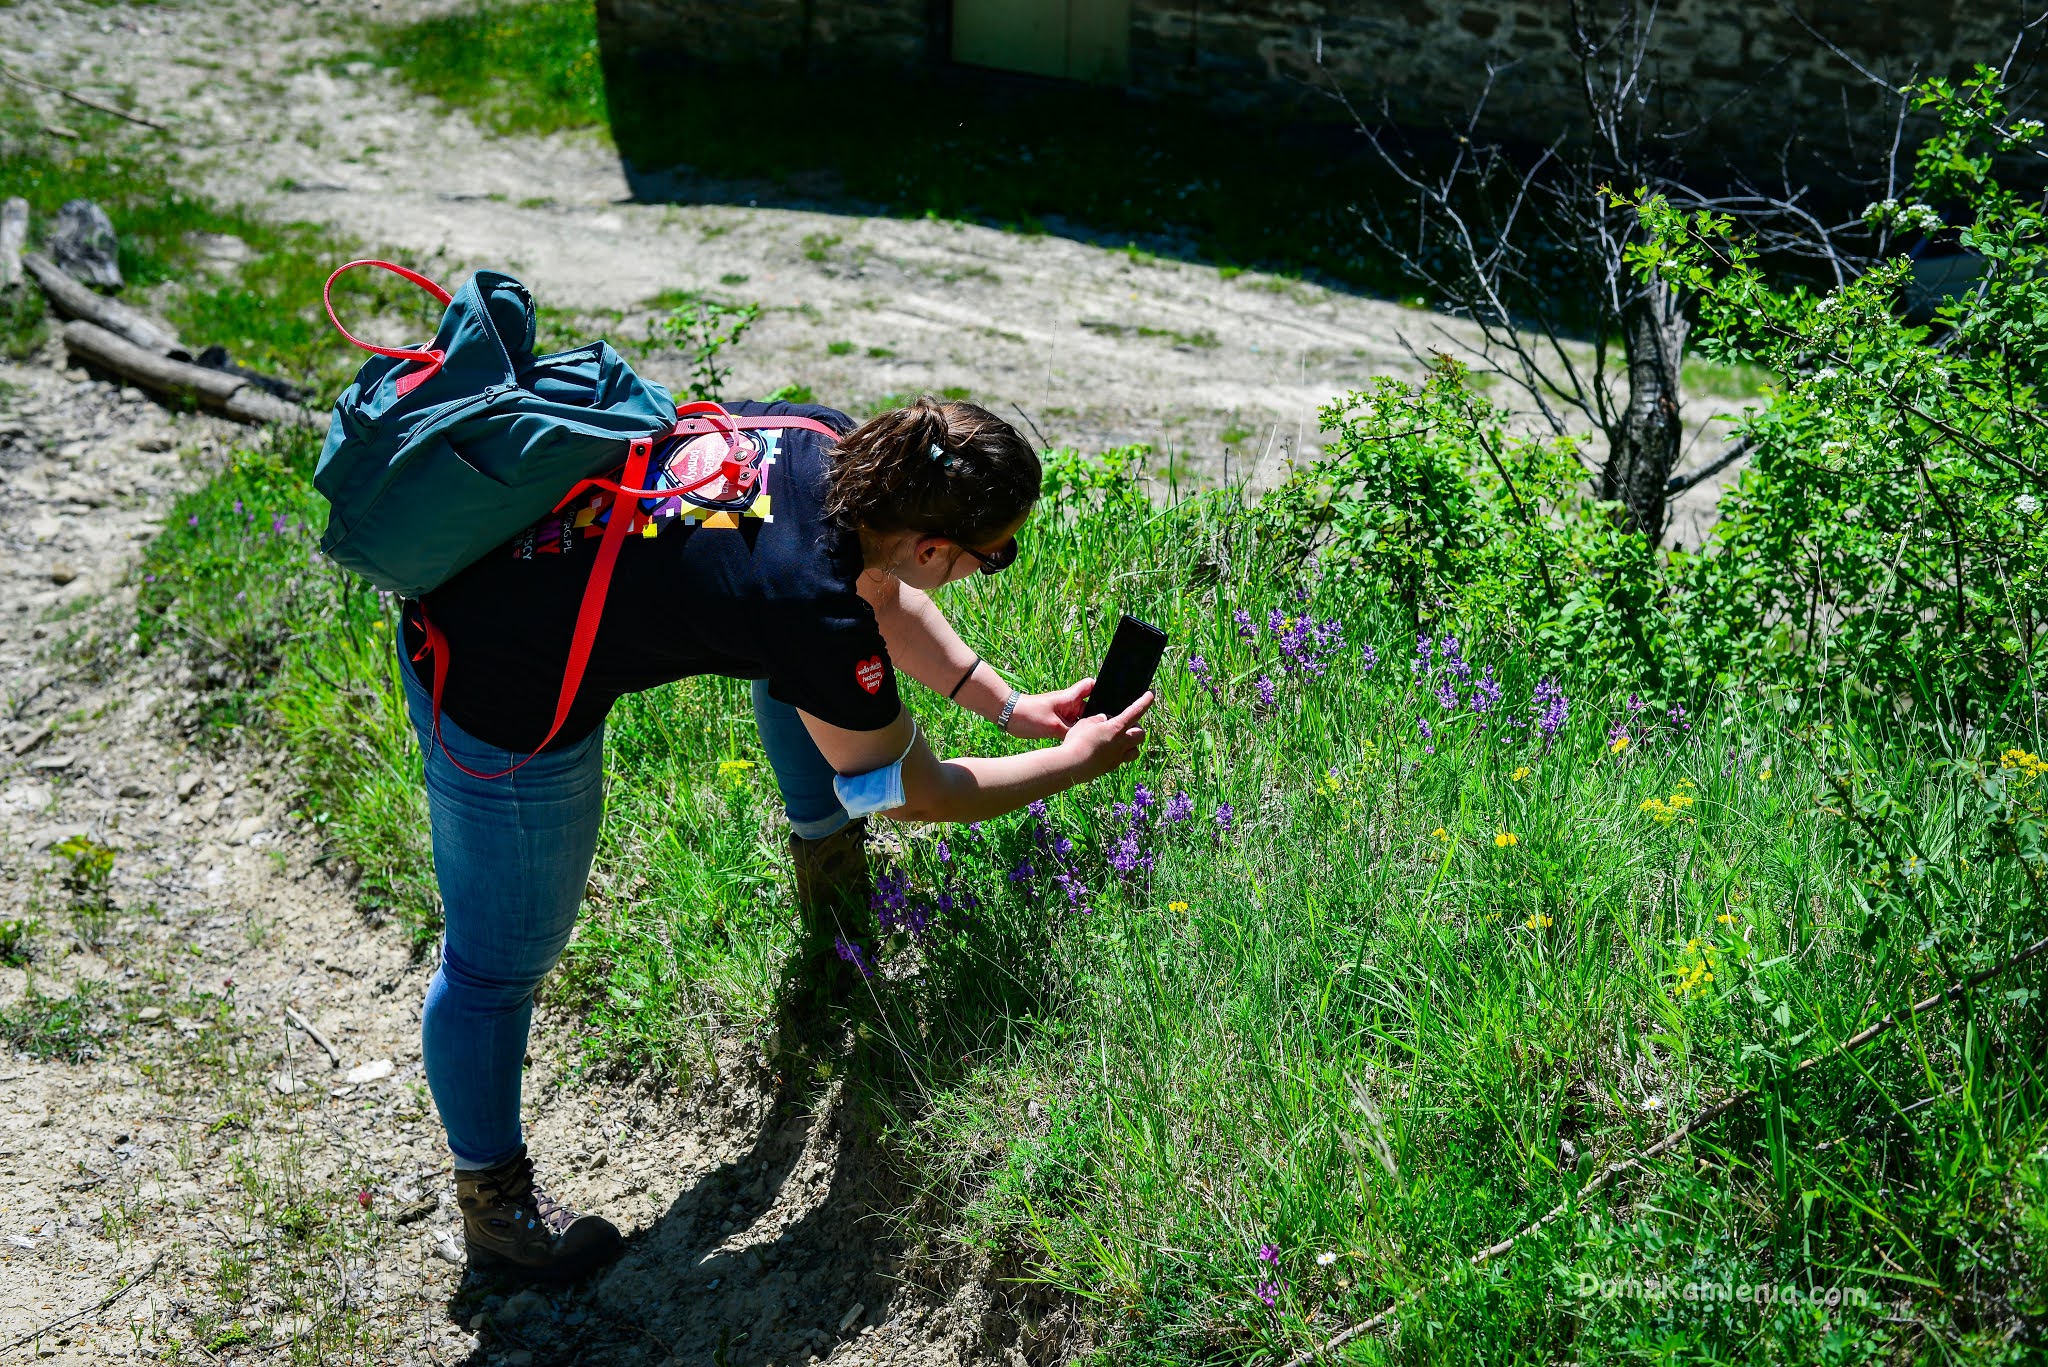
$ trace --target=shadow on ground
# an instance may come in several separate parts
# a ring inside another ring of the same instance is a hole
[[[612,132],[634,196],[646,202],[733,202],[848,213],[959,218],[1203,262],[1301,275],[1344,290],[1392,297],[1405,289],[1401,276],[1360,228],[1354,205],[1378,196],[1392,206],[1404,198],[1334,103],[1330,122],[1282,122],[1221,113],[1191,101],[971,69],[889,78],[692,68],[679,58],[614,56],[606,63],[606,92]]]

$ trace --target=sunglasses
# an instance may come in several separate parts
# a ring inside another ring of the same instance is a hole
[[[993,552],[986,555],[958,541],[954,542],[964,552],[979,562],[979,571],[983,574],[994,574],[1006,568],[1015,561],[1019,553],[1019,545],[1014,535]]]

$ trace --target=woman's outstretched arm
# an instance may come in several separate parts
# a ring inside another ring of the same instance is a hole
[[[865,580],[861,591],[873,607],[892,661],[899,670],[943,696],[959,686],[954,702],[991,722],[998,717],[1012,686],[986,659],[975,665],[976,654],[963,642],[929,594],[901,584],[891,576],[882,576],[883,583],[871,589]],[[1060,691],[1021,695],[1009,721],[1008,734],[1027,739],[1060,739],[1080,713],[1093,679],[1082,679]]]
[[[1137,757],[1145,734],[1138,723],[1154,700],[1149,691],[1117,718],[1095,716],[1076,720],[1059,744],[1008,756],[941,759],[931,750],[905,709],[890,726],[876,731],[851,731],[827,725],[806,713],[798,713],[827,761],[848,780],[864,777],[870,781],[900,762],[901,805],[870,808],[891,819],[904,821],[967,822],[992,818],[1110,772]]]

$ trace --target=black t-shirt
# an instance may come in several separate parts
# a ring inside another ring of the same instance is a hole
[[[768,680],[771,695],[837,728],[874,731],[893,722],[901,709],[893,669],[871,606],[855,590],[862,567],[858,535],[826,521],[821,510],[831,455],[826,437],[800,428],[743,432],[761,452],[761,482],[750,501],[741,495],[709,508],[679,498],[635,501],[633,524],[619,551],[589,663],[571,712],[549,750],[586,738],[621,695],[701,673]],[[450,644],[443,712],[465,731],[491,745],[523,753],[539,745],[553,719],[575,623],[613,495],[593,490],[425,595],[424,608]],[[813,417],[844,433],[854,425],[844,413],[813,405],[756,402],[731,405],[733,414]],[[645,488],[677,486],[686,449],[715,457],[724,439],[712,436],[658,454]],[[424,636],[406,613],[407,654],[417,653]],[[413,665],[421,681],[431,687],[432,658]],[[714,481],[699,496],[733,492]]]

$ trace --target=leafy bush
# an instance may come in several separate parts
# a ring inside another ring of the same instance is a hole
[[[1575,444],[1512,435],[1506,413],[1474,395],[1448,357],[1419,385],[1385,380],[1324,410],[1329,450],[1266,500],[1266,526],[1285,546],[1398,601],[1419,631],[1441,622],[1531,641],[1546,668],[1571,663],[1581,679],[1642,680],[1677,696],[1734,680],[1786,689],[1788,706],[1840,691],[1979,725],[2021,703],[2032,689],[2036,636],[2048,611],[2048,426],[2038,413],[2048,346],[2048,243],[2042,209],[1996,180],[1997,158],[2038,141],[2038,123],[2007,120],[1989,70],[1958,86],[1930,80],[1915,96],[1944,126],[1919,152],[1911,198],[1872,206],[1871,219],[1938,228],[1944,208],[1968,219],[1958,242],[1987,263],[1977,288],[1940,306],[1930,324],[1908,321],[1909,262],[1891,261],[1826,293],[1772,283],[1730,218],[1682,213],[1654,197],[1639,202],[1650,239],[1633,253],[1637,267],[1677,285],[1699,311],[1698,346],[1721,367],[1776,375],[1773,399],[1745,419],[1753,462],[1722,501],[1720,522],[1699,554],[1657,554],[1639,537],[1617,531],[1616,507],[1588,496]]]
[[[1874,692],[1890,699],[1941,697],[1954,716],[1981,724],[2032,691],[2032,656],[2048,598],[2048,545],[2041,513],[2048,498],[2048,429],[2039,412],[2048,355],[2048,218],[1994,177],[1996,159],[2040,140],[2037,121],[2007,122],[1994,73],[1983,69],[1959,86],[1937,78],[1917,88],[1916,103],[1940,116],[1944,129],[1919,149],[1910,197],[1870,207],[1870,218],[1933,229],[1947,212],[1967,218],[1958,244],[1985,259],[1978,287],[1939,306],[1930,325],[1907,321],[1908,262],[1892,261],[1824,295],[1772,286],[1729,221],[1711,214],[1684,215],[1653,199],[1641,208],[1655,235],[1638,260],[1695,297],[1704,326],[1699,345],[1717,361],[1766,366],[1779,376],[1780,394],[1748,424],[1756,452],[1751,468],[1722,502],[1723,519],[1705,553],[1678,565],[1670,587],[1687,633],[1682,647],[1695,672],[1748,676],[1761,663],[1797,685]]]

